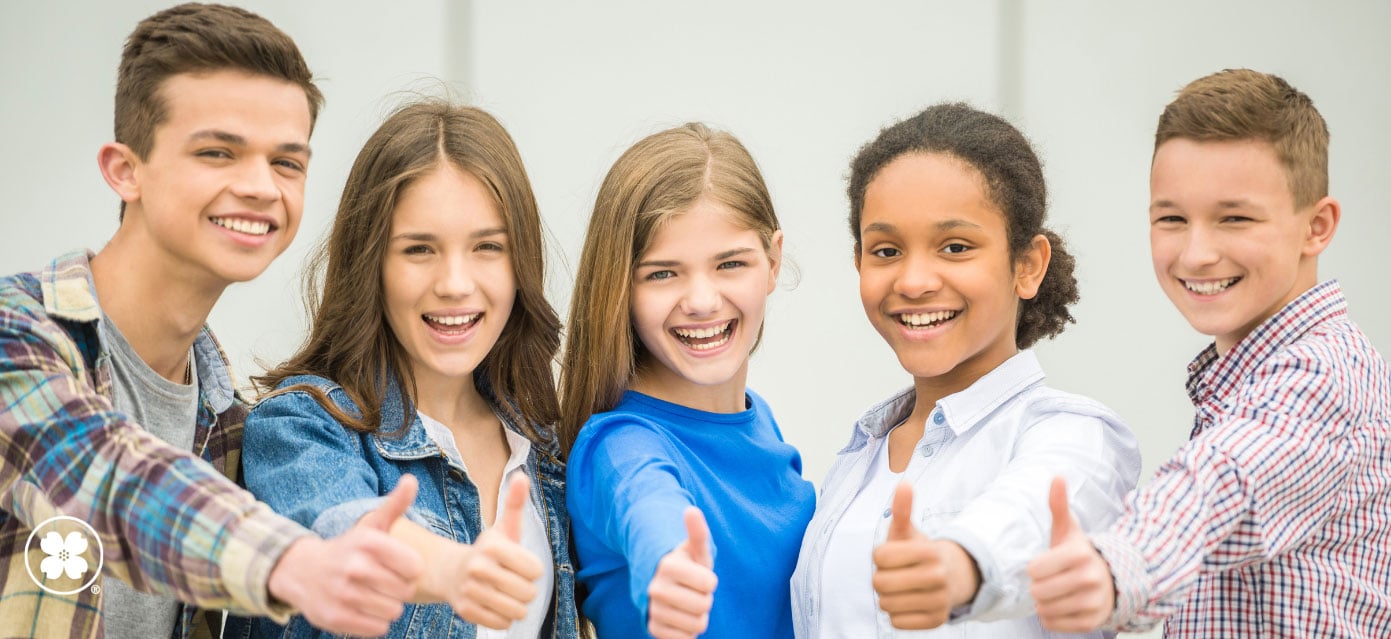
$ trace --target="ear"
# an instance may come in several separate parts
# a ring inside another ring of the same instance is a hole
[[[1015,280],[1014,287],[1016,295],[1021,299],[1031,299],[1036,296],[1046,273],[1051,259],[1051,244],[1045,235],[1039,234],[1034,237],[1028,249],[1017,258],[1014,267],[1014,274]]]
[[[770,246],[768,252],[771,265],[769,279],[768,293],[770,294],[775,290],[782,263],[782,257],[784,233],[779,229],[772,234],[770,241]]]
[[[1309,222],[1308,232],[1303,242],[1302,253],[1305,257],[1317,257],[1331,242],[1341,219],[1341,207],[1338,201],[1330,196],[1325,196],[1313,205],[1313,212]]]
[[[861,246],[859,242],[857,242],[853,248],[853,261],[855,269],[859,274],[861,268]]]
[[[129,204],[140,200],[139,182],[136,170],[140,163],[138,156],[127,145],[117,142],[103,144],[98,153],[98,162],[103,178],[125,203]]]

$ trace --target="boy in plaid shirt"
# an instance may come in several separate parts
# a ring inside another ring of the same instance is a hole
[[[1051,500],[1054,522],[1053,547],[1031,562],[1032,593],[1040,617],[1050,629],[1072,631],[1105,628],[1139,632],[1165,620],[1168,637],[1388,637],[1391,626],[1391,392],[1388,365],[1350,318],[1337,281],[1318,282],[1317,259],[1333,238],[1342,210],[1328,193],[1326,125],[1308,97],[1277,77],[1248,70],[1227,70],[1195,81],[1184,88],[1159,119],[1152,169],[1150,214],[1153,267],[1163,290],[1194,328],[1216,340],[1189,365],[1188,391],[1197,411],[1190,441],[1160,468],[1150,484],[1127,497],[1126,511],[1109,531],[1087,537],[1073,523],[1056,479]]]
[[[257,277],[291,242],[300,220],[311,130],[322,98],[293,40],[260,16],[229,6],[187,4],[160,12],[141,22],[126,42],[118,74],[114,141],[101,146],[97,159],[103,176],[122,201],[119,229],[102,251],[65,254],[40,271],[0,278],[0,636],[99,637],[103,636],[180,637],[221,633],[221,608],[285,620],[294,612],[335,633],[381,634],[413,594],[411,581],[421,569],[421,557],[384,532],[414,499],[413,483],[394,493],[350,532],[327,542],[272,511],[236,486],[245,404],[235,391],[226,358],[203,322],[227,285]],[[91,527],[98,539],[50,529],[53,516],[75,517]]]

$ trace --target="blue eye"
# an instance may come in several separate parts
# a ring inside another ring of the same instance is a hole
[[[643,278],[648,281],[653,281],[664,280],[675,277],[675,272],[668,270],[663,270],[659,271],[654,271]]]
[[[722,270],[736,268],[747,266],[746,262],[735,260],[730,260],[722,263],[716,268]]]

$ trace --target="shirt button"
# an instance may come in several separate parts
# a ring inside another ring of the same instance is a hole
[[[886,508],[883,512],[882,518],[890,518],[891,516],[891,508]]]
[[[945,423],[945,418],[942,412],[939,410],[934,412],[933,417],[933,422],[938,425]]]
[[[921,452],[923,456],[932,456],[935,452],[935,447],[931,446],[928,446],[923,448]]]

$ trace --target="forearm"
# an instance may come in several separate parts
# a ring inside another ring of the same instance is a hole
[[[198,606],[227,608],[258,614],[270,613],[265,583],[277,557],[305,530],[277,516],[192,454],[172,447],[110,410],[105,401],[69,376],[46,375],[40,371],[0,371],[0,386],[8,392],[24,389],[56,398],[53,407],[38,412],[32,403],[0,414],[0,432],[12,451],[0,464],[0,486],[14,499],[10,512],[30,526],[57,514],[74,516],[93,526],[107,549],[130,548],[130,553],[105,552],[104,571],[144,591],[169,595]]]

